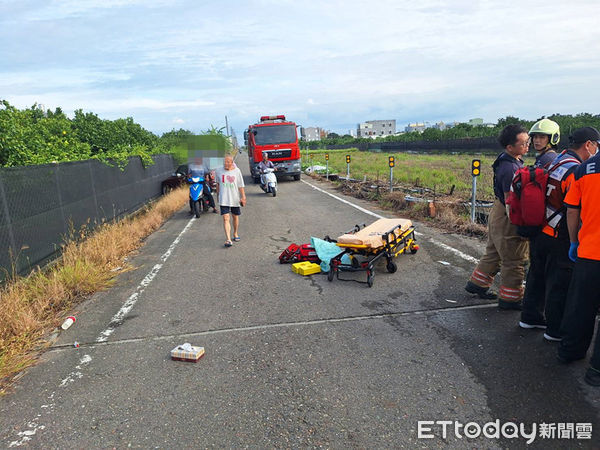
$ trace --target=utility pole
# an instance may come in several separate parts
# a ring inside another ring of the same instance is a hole
[[[226,128],[226,134],[229,138],[230,135],[228,125],[228,121],[227,116],[225,116]]]

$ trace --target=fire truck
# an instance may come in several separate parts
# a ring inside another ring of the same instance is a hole
[[[260,122],[249,126],[244,132],[244,139],[248,152],[250,170],[255,183],[260,182],[260,175],[257,168],[258,163],[262,160],[262,153],[267,152],[268,158],[276,167],[276,172],[277,177],[286,176],[292,176],[296,181],[301,179],[301,159],[295,123],[286,120],[284,114],[275,116],[261,116]]]

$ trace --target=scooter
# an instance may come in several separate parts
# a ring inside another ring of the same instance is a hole
[[[277,192],[277,179],[274,173],[276,169],[270,168],[265,168],[261,174],[261,187],[266,194],[271,193],[274,198]]]
[[[193,214],[195,214],[196,218],[199,218],[202,210],[207,211],[208,209],[207,201],[205,200],[203,195],[204,185],[204,178],[200,176],[191,176],[187,179],[190,184],[190,194],[189,198],[190,208]]]

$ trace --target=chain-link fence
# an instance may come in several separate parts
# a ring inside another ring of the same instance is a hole
[[[14,271],[20,274],[25,273],[35,266],[43,264],[55,256],[71,230],[78,230],[85,224],[94,225],[134,211],[151,199],[161,195],[161,182],[173,172],[174,162],[171,155],[154,155],[154,164],[144,168],[139,157],[132,157],[124,170],[104,164],[95,160],[0,169],[0,270],[0,280]]]

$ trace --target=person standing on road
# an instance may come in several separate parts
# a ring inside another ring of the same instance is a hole
[[[465,288],[467,292],[476,294],[482,299],[493,299],[498,297],[498,308],[503,309],[521,309],[521,300],[523,296],[524,265],[528,257],[528,241],[517,234],[516,226],[511,223],[508,217],[505,204],[505,198],[508,194],[514,173],[523,166],[522,157],[529,149],[530,140],[526,129],[519,125],[513,124],[505,127],[499,137],[499,142],[505,150],[498,157],[492,165],[494,173],[494,193],[496,198],[488,220],[488,239],[485,253],[474,270]],[[495,275],[501,270],[502,279],[499,295],[489,289],[493,282]]]
[[[560,140],[560,128],[557,123],[549,119],[544,118],[535,123],[531,128],[528,135],[531,137],[533,146],[537,154],[534,167],[537,168],[547,169],[557,156],[556,148]]]
[[[557,157],[547,170],[549,174],[546,201],[546,224],[540,233],[530,241],[530,266],[527,276],[521,316],[520,327],[527,329],[545,329],[544,338],[549,341],[560,341],[560,328],[573,267],[573,263],[568,256],[570,240],[568,232],[564,199],[574,179],[574,172],[580,164],[591,156],[586,144],[588,133],[585,128],[575,131],[571,137],[571,146]]]
[[[239,241],[240,239],[238,232],[239,224],[239,217],[241,214],[241,207],[246,205],[246,200],[243,177],[239,168],[234,165],[233,156],[227,155],[224,159],[224,166],[216,171],[217,184],[217,192],[221,214],[223,218],[223,224],[226,237],[225,247],[232,247],[232,241]],[[233,218],[233,240],[231,236],[231,225],[230,214]]]
[[[596,314],[600,305],[600,292],[595,282],[600,276],[600,209],[598,205],[600,198],[600,156],[597,152],[600,145],[600,132],[592,126],[577,130],[580,141],[585,139],[584,147],[592,156],[575,170],[573,182],[565,198],[567,208],[567,222],[570,239],[569,256],[575,263],[566,303],[565,311],[560,330],[562,337],[558,351],[558,357],[561,362],[566,363],[584,358],[593,337],[596,320]],[[598,333],[589,367],[585,375],[585,381],[592,386],[600,386],[600,333]]]

